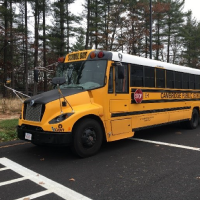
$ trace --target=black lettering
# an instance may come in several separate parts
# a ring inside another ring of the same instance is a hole
[[[85,59],[87,55],[87,52],[84,52],[80,53],[80,59]]]

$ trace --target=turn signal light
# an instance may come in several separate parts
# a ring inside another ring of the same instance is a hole
[[[60,63],[64,62],[64,59],[66,58],[62,57],[59,57],[58,60],[58,62],[62,62]]]
[[[92,57],[92,59],[96,57],[96,56],[95,52],[91,52],[90,57],[91,59]]]

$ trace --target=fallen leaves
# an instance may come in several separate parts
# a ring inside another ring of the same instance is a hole
[[[69,181],[75,181],[75,179],[74,178],[70,178]]]

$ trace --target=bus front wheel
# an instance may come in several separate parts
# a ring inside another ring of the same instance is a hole
[[[192,129],[196,129],[198,127],[199,121],[199,113],[197,109],[193,109],[192,115],[190,121],[189,119],[187,126],[188,124],[188,128]]]
[[[75,152],[78,156],[83,157],[88,157],[93,155],[97,153],[101,146],[103,138],[103,133],[101,125],[95,120],[90,118],[86,118],[79,121],[75,126],[73,132],[73,143],[71,147],[73,152]]]

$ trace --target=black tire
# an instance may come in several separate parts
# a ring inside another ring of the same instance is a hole
[[[91,156],[97,153],[99,150],[102,144],[103,137],[103,133],[101,125],[95,120],[94,119],[86,118],[87,119],[83,119],[76,124],[73,131],[73,142],[71,147],[72,151],[82,158]]]
[[[196,129],[198,127],[199,121],[199,113],[197,109],[193,109],[192,115],[191,118],[187,123],[187,127],[190,129]]]

